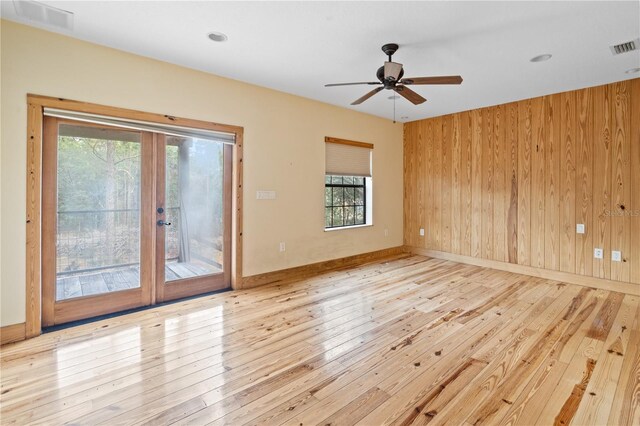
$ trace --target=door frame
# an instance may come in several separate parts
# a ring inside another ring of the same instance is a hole
[[[231,286],[233,290],[242,289],[242,191],[243,169],[243,127],[178,117],[163,114],[151,113],[60,98],[27,94],[27,136],[26,145],[27,151],[26,232],[25,329],[26,339],[41,334],[43,301],[42,286],[42,276],[43,258],[47,259],[42,251],[42,181],[43,177],[42,162],[42,150],[44,115],[45,107],[158,123],[231,133],[235,135],[235,143],[233,147],[232,203],[231,262]],[[154,149],[153,167],[156,165]],[[153,191],[153,201],[155,206],[155,191]]]

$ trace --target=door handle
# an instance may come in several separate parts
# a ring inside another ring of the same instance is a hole
[[[170,222],[166,222],[163,220],[158,220],[157,223],[158,226],[170,226],[171,224]]]

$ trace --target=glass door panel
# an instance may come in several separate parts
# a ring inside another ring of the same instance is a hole
[[[182,279],[223,272],[223,185],[224,179],[223,168],[223,144],[207,140],[167,137],[166,154],[166,202],[166,223],[172,223],[165,228],[165,281],[169,283]]]
[[[140,287],[140,229],[141,159],[141,133],[70,124],[60,124],[57,141],[57,211],[56,244],[56,301],[120,291]]]
[[[202,139],[167,136],[161,136],[158,147],[157,222],[157,255],[160,261],[156,267],[158,281],[156,294],[159,301],[203,293],[230,286],[230,240],[231,148],[220,142]]]

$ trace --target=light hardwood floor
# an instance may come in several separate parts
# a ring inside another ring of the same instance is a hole
[[[640,425],[640,350],[639,297],[588,288],[440,260],[404,255],[380,262],[244,291],[232,292],[192,300],[43,335],[34,339],[1,348],[1,424],[12,424],[257,424],[431,424],[438,425],[511,424]]]

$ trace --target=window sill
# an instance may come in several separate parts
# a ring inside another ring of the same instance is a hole
[[[325,228],[324,231],[327,232],[331,232],[335,231],[352,229],[357,228],[371,227],[374,225],[372,224],[364,224],[360,225],[355,225],[339,227],[329,228]]]

